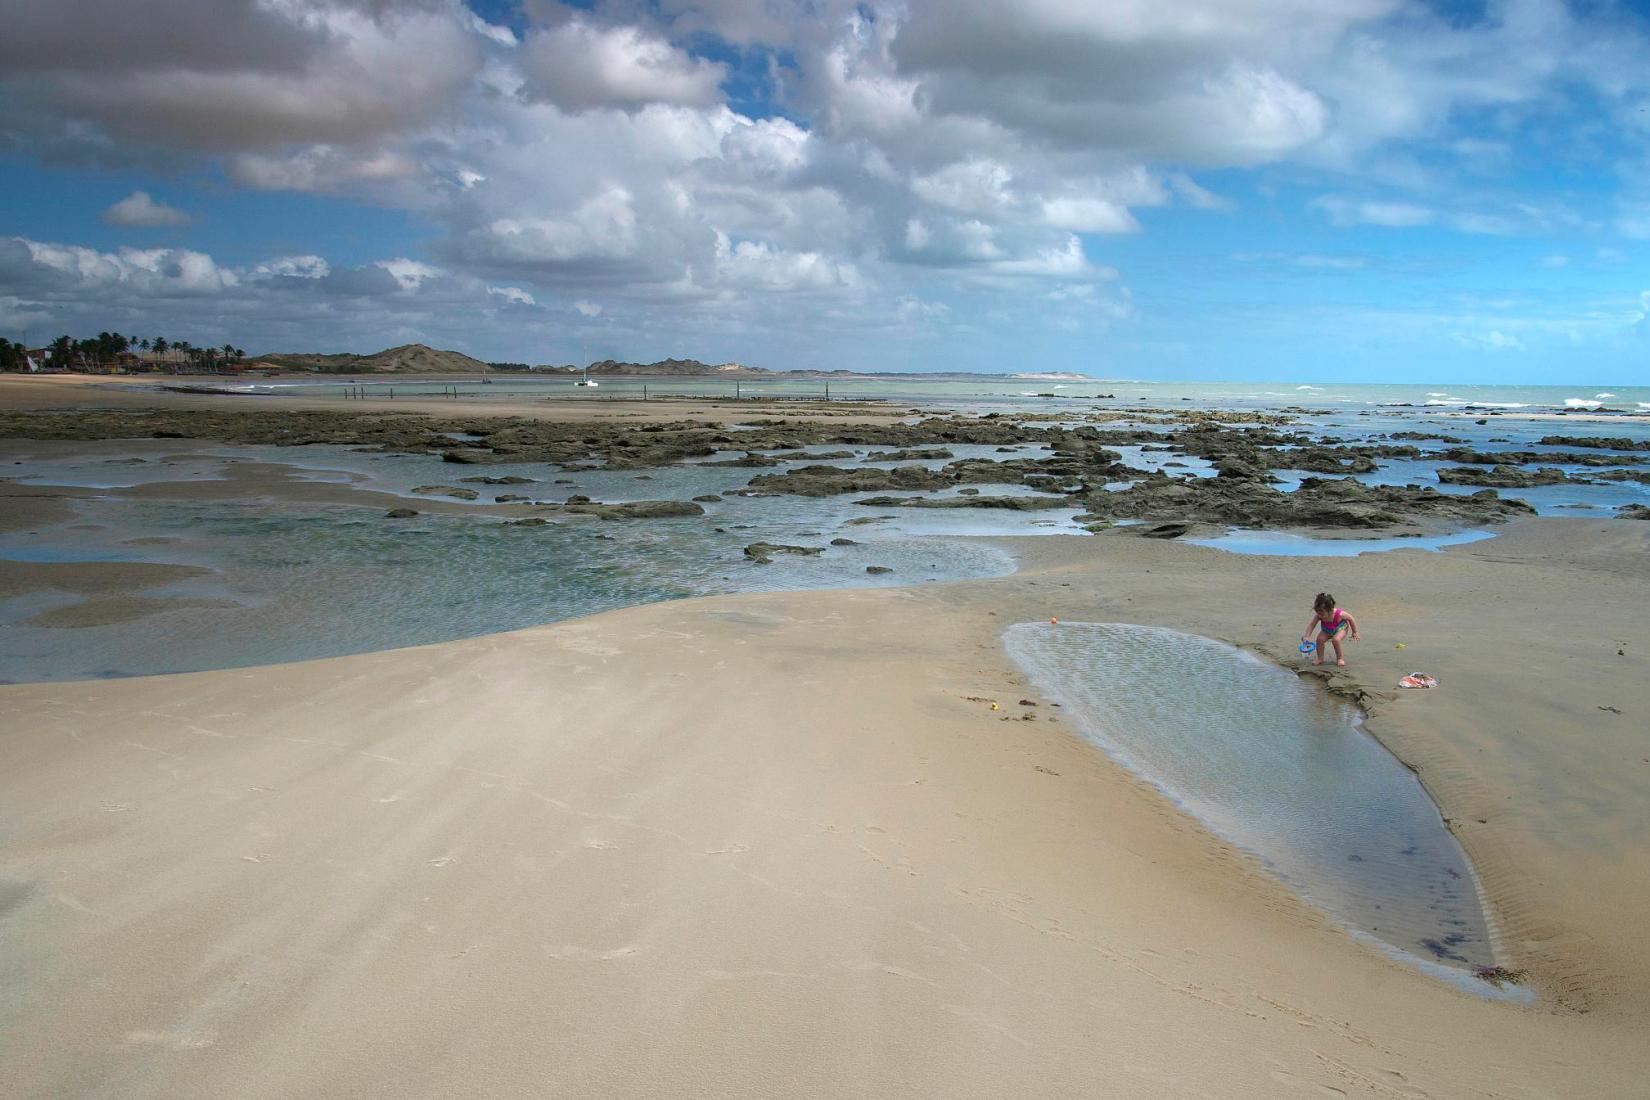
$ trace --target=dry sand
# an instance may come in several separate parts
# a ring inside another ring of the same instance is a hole
[[[446,645],[296,665],[123,681],[0,687],[5,722],[0,790],[0,1093],[10,1096],[1130,1096],[1617,1097],[1644,1094],[1650,960],[1642,913],[1650,867],[1650,768],[1642,730],[1650,706],[1644,525],[1532,520],[1499,539],[1449,551],[1300,562],[1119,537],[1019,539],[1027,569],[1013,578],[904,590],[777,594],[685,601]],[[1333,686],[1371,692],[1372,729],[1421,770],[1483,873],[1511,965],[1527,968],[1541,1000],[1525,1007],[1476,1000],[1362,946],[1080,739],[1047,705],[1033,709],[997,638],[1016,619],[1128,620],[1286,648],[1312,592],[1325,586],[1358,615],[1366,636]],[[1441,689],[1397,697],[1392,680],[1414,665],[1439,675]]]

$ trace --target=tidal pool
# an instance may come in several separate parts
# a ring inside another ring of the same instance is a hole
[[[1159,789],[1213,832],[1255,854],[1267,868],[1355,935],[1424,970],[1488,995],[1519,996],[1516,990],[1498,991],[1472,974],[1497,962],[1469,861],[1415,776],[1361,727],[1360,714],[1284,669],[1222,642],[1161,628],[1123,623],[1017,623],[1004,633],[1005,648],[1038,690],[1060,705],[1085,737]]]

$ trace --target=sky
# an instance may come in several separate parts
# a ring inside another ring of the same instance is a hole
[[[1089,0],[602,0],[7,0],[0,44],[0,335],[34,344],[106,330],[267,351],[356,351],[418,341],[491,360],[554,364],[681,357],[778,369],[1068,371],[1113,378],[1650,385],[1650,3],[1619,0]]]

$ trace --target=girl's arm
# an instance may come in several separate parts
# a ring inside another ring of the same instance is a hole
[[[1302,634],[1302,640],[1309,640],[1314,626],[1319,622],[1318,618],[1315,613],[1309,620],[1307,626]]]
[[[1352,633],[1353,640],[1361,640],[1357,623],[1355,618],[1349,613],[1344,613],[1347,620],[1351,623]]]

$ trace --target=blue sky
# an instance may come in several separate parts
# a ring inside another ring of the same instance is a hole
[[[0,45],[0,335],[32,342],[107,329],[269,350],[369,350],[415,340],[487,358],[549,363],[686,356],[782,369],[1077,370],[1103,377],[1645,384],[1650,376],[1650,15],[1640,5],[1532,0],[1444,5],[1381,0],[1300,0],[840,2],[836,0],[522,0],[157,0],[153,3],[19,1]]]

